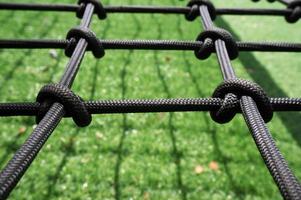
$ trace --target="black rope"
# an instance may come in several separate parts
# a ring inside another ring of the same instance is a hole
[[[276,1],[278,0],[265,0],[272,3]],[[254,2],[259,2],[261,0],[251,0]]]
[[[63,117],[72,117],[76,125],[81,127],[89,125],[92,119],[91,114],[102,114],[129,113],[206,111],[210,112],[212,119],[219,123],[229,123],[237,113],[242,113],[249,128],[256,144],[267,167],[274,179],[284,199],[301,199],[301,186],[289,168],[286,162],[276,146],[274,141],[265,124],[271,120],[274,112],[291,111],[301,111],[301,98],[269,98],[265,91],[258,85],[249,81],[236,78],[230,59],[238,58],[239,51],[272,51],[301,52],[301,43],[271,42],[237,42],[229,32],[214,26],[213,21],[217,15],[229,14],[238,15],[265,15],[284,16],[289,23],[296,23],[301,18],[301,0],[279,0],[277,1],[287,6],[287,9],[216,8],[209,0],[191,0],[185,7],[127,6],[103,6],[99,0],[79,0],[78,5],[60,4],[1,3],[0,10],[24,10],[76,12],[78,18],[82,18],[80,26],[74,28],[69,31],[65,40],[0,40],[0,48],[24,48],[39,49],[50,48],[64,49],[67,56],[71,57],[64,73],[59,83],[46,85],[40,91],[35,102],[11,103],[0,103],[0,116],[36,116],[38,125],[33,132],[5,167],[0,174],[0,199],[6,199],[10,193],[17,184]],[[178,50],[189,50],[194,51],[197,57],[201,59],[208,58],[212,52],[216,52],[224,80],[216,89],[211,98],[158,99],[134,100],[117,100],[85,101],[70,89],[76,76],[85,53],[90,50],[97,59],[103,57],[106,49],[127,49]],[[187,20],[191,21],[200,16],[205,30],[198,36],[197,41],[153,40],[100,40],[89,28],[93,14],[97,14],[99,19],[105,19],[108,13],[122,13],[147,13],[184,14]],[[277,0],[268,0],[271,3]]]
[[[98,40],[97,44],[100,43],[103,49],[108,50],[128,49],[131,50],[176,50],[193,51],[197,51],[204,45],[203,42],[197,41],[191,41],[169,40]],[[70,45],[73,49],[76,45],[76,41],[72,40],[49,40],[45,39],[27,40],[6,40],[0,39],[0,48],[3,49],[64,49],[69,48]],[[301,52],[301,43],[275,42],[244,42],[240,41],[236,43],[239,51],[252,51],[285,52]],[[211,40],[208,45],[211,47],[215,46]],[[89,45],[87,51],[89,51],[91,47]],[[214,48],[210,49],[215,52]]]
[[[11,3],[1,2],[0,5],[0,10],[13,10],[32,11],[54,11],[73,12],[77,12],[80,6],[71,4],[47,4],[29,3]]]
[[[230,61],[227,50],[228,50],[224,41],[219,39],[215,42],[215,46],[217,53],[217,55],[225,82],[221,87],[231,88],[222,93],[225,98],[225,105],[224,111],[221,112],[220,118],[217,120],[226,121],[233,115],[233,112],[229,112],[229,106],[226,104],[230,104],[231,109],[232,97],[235,94],[235,98],[238,93],[245,96],[240,97],[240,104],[243,111],[243,115],[256,144],[267,167],[278,187],[284,199],[300,199],[301,195],[301,186],[292,172],[289,168],[285,160],[276,146],[263,119],[270,112],[269,109],[258,111],[258,105],[262,102],[267,102],[254,97],[254,93],[262,93],[261,89],[257,87],[254,88],[245,83],[239,83],[240,87],[245,87],[251,90],[241,93],[241,89],[237,90],[238,85],[233,85],[233,79],[236,80],[236,76]],[[211,30],[214,26],[208,10],[207,6],[203,5],[199,6],[201,18],[205,30]],[[269,108],[268,104],[264,107]],[[216,96],[215,92],[212,96]],[[217,119],[214,116],[213,120]],[[218,86],[217,91],[220,90]],[[234,94],[230,93],[234,91]],[[223,112],[227,114],[226,116]]]
[[[103,6],[104,11],[107,13],[136,13],[147,14],[151,13],[164,14],[182,14],[186,15],[191,12],[191,8],[187,7],[170,7],[164,6],[166,7],[160,6],[136,6]],[[77,12],[83,8],[79,5],[67,4],[54,4],[20,3],[6,3],[0,2],[0,10],[11,10],[34,11],[46,11],[69,12]],[[215,15],[264,15],[281,16],[285,16],[292,13],[294,11],[291,9],[273,9],[251,8],[215,8]]]
[[[292,9],[267,9],[259,8],[261,9],[243,8],[236,9],[234,8],[219,8],[221,9],[216,9],[216,14],[219,15],[253,15],[260,16],[264,15],[271,16],[285,16],[291,13],[292,13]]]
[[[181,112],[218,111],[222,106],[224,102],[224,99],[218,98],[180,98],[176,99],[142,99],[112,100],[90,101],[83,102],[84,106],[90,114],[111,114],[134,113],[170,112]],[[20,103],[0,103],[0,116],[4,117],[15,116],[39,116],[41,111],[42,110],[49,109],[48,105],[43,105],[38,102],[24,102]],[[301,111],[301,98],[269,98],[270,103],[273,112]],[[239,104],[239,100],[235,97],[235,101],[231,104],[235,113],[241,113],[241,109]],[[67,112],[63,117],[72,117],[73,115]]]
[[[82,18],[86,9],[86,7],[88,4],[92,4],[94,7],[94,13],[96,13],[99,19],[105,19],[107,17],[106,12],[102,4],[99,0],[78,0],[78,3],[80,6],[76,13],[77,17]]]
[[[71,57],[76,47],[76,45],[80,39],[85,39],[88,44],[88,48],[92,51],[95,58],[100,58],[104,56],[105,54],[102,44],[99,41],[94,33],[90,29],[85,27],[79,26],[80,27],[71,28],[67,34],[67,35],[66,39],[70,41],[68,45],[66,46],[65,51],[66,56]]]
[[[287,14],[286,14],[285,18],[287,22],[292,23],[294,23],[298,21],[301,17],[301,0],[294,0],[289,3],[288,2],[287,8],[292,10],[292,12]]]
[[[211,28],[200,33],[201,34],[197,37],[197,41],[201,41],[205,44],[197,50],[195,52],[196,57],[200,59],[207,59],[214,50],[214,43],[218,40],[223,40],[225,44],[230,59],[235,59],[237,58],[239,53],[238,50],[237,44],[231,33],[223,29],[213,27]]]
[[[82,98],[72,92],[69,88],[59,84],[48,84],[43,87],[38,94],[37,98],[37,102],[38,102],[42,105],[36,115],[37,117],[37,123],[39,123],[43,118],[51,106],[54,102],[58,102],[64,105],[65,110],[67,115],[72,116],[72,117],[74,121],[79,127],[83,127],[88,126],[91,122],[92,118],[86,107],[83,102]]]
[[[188,12],[185,16],[187,20],[192,21],[194,20],[200,15],[199,10],[199,6],[206,5],[211,18],[212,19],[214,20],[216,17],[216,11],[215,7],[210,1],[204,0],[190,0],[187,5],[190,9],[189,14]]]
[[[0,173],[0,199],[6,199],[10,193],[19,181],[23,175],[35,158],[45,143],[64,115],[65,111],[64,106],[60,103],[54,102],[48,111],[30,136],[16,153],[14,156]],[[68,64],[67,65],[65,73],[60,81],[60,85],[70,88],[76,75],[86,50],[88,44],[85,39],[80,39]],[[94,6],[91,4],[87,4],[81,23],[81,27],[85,27],[88,28],[90,24],[94,10]]]
[[[261,115],[265,122],[269,122],[273,116],[273,111],[271,103],[269,98],[263,89],[258,85],[249,81],[238,79],[228,79],[218,86],[214,92],[212,96],[224,99],[224,101],[222,105],[218,111],[211,111],[211,116],[213,120],[219,123],[227,123],[231,121],[234,117],[236,113],[234,109],[235,105],[241,97],[245,95],[251,97],[256,103],[256,105]]]

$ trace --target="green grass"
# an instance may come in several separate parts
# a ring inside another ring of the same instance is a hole
[[[64,119],[47,142],[45,146],[11,195],[10,199],[163,199],[282,199],[260,156],[242,117],[238,115],[231,123],[224,125],[215,124],[207,113],[159,113],[153,114],[104,115],[93,116],[93,123],[87,128],[78,129],[70,119]],[[192,52],[118,51],[107,51],[104,59],[96,60],[88,52],[73,86],[74,91],[85,99],[157,98],[176,97],[209,97],[222,78],[215,54],[205,61],[198,61]],[[68,60],[62,51],[57,51],[58,59],[51,58],[48,50],[1,50],[0,59],[0,102],[33,101],[40,88],[45,84],[59,81]],[[104,21],[98,21],[95,16],[91,27],[100,39],[170,39],[193,40],[202,29],[198,20],[192,23],[186,22],[183,16],[114,14]],[[272,96],[301,96],[300,80],[301,68],[301,54],[291,53],[241,53],[239,59],[232,62],[239,77],[250,79],[258,83]],[[80,22],[73,14],[61,13],[17,12],[1,11],[0,16],[1,27],[0,38],[64,38],[68,30]],[[216,19],[216,24],[231,31],[238,40],[253,41],[283,41],[300,42],[300,22],[288,25],[282,17],[228,16]],[[275,115],[272,122],[268,125],[277,144],[298,178],[301,179],[301,154],[300,113],[283,113]],[[2,168],[33,130],[36,121],[30,117],[1,118],[0,167]],[[255,3],[238,0],[233,1],[213,0],[217,7],[282,7],[282,4]],[[104,4],[120,5],[125,4],[185,5],[185,1],[169,0],[162,1],[116,0],[103,0]],[[213,161],[218,162],[219,170],[212,170],[208,164]],[[205,171],[197,175],[195,171],[195,166],[202,166]],[[42,2],[76,2],[72,0],[46,0]],[[19,134],[20,127],[26,127],[25,133]],[[25,2],[22,0],[14,0],[14,2]]]

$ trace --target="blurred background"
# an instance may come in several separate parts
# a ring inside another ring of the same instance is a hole
[[[201,199],[281,199],[280,194],[263,162],[244,121],[240,114],[228,124],[220,125],[213,122],[208,113],[158,113],[152,114],[102,115],[93,116],[93,121],[88,128],[77,128],[71,119],[64,119],[52,135],[34,162],[11,195],[9,199],[126,199],[131,200],[170,199],[174,200]],[[86,55],[72,89],[86,100],[149,98],[209,97],[222,79],[215,53],[205,61],[196,60],[193,52],[107,50],[104,58],[97,60],[89,52]],[[58,82],[68,61],[62,50],[0,50],[0,102],[11,102],[34,101],[41,86],[51,82]],[[200,21],[189,22],[181,15],[141,14],[109,14],[107,20],[101,21],[95,16],[90,28],[102,39],[160,39],[195,40],[198,34],[203,30]],[[261,85],[271,97],[301,97],[301,56],[297,53],[248,53],[242,52],[233,64],[238,77],[252,80]],[[69,29],[80,23],[73,13],[6,11],[0,10],[0,39],[64,39]],[[268,41],[301,42],[300,21],[294,24],[288,24],[283,17],[253,16],[221,16],[214,21],[216,25],[230,31],[238,41]],[[301,113],[277,113],[268,125],[277,144],[297,177],[301,180]],[[14,117],[0,119],[0,167],[3,167],[29,135],[35,126],[35,119],[31,117]],[[217,8],[229,7],[260,8],[285,8],[279,3],[258,2],[235,0],[229,1],[211,0]],[[170,0],[103,0],[103,5],[164,5],[185,6],[188,1]],[[75,0],[45,0],[41,1],[27,0],[25,2],[48,3],[75,3]],[[25,0],[10,0],[24,4]]]

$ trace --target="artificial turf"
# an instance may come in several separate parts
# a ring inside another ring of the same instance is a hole
[[[158,113],[153,114],[103,115],[93,116],[92,125],[86,128],[77,128],[71,119],[64,119],[48,141],[34,162],[11,195],[9,199],[146,199],[158,199],[282,199],[261,158],[242,117],[238,115],[231,123],[224,125],[215,124],[207,113]],[[215,54],[205,61],[198,61],[192,52],[142,51],[118,51],[108,50],[104,58],[98,61],[88,52],[85,57],[73,87],[74,91],[87,100],[134,98],[201,97],[209,97],[222,78]],[[0,102],[34,101],[37,93],[42,86],[50,82],[58,82],[63,73],[68,60],[60,50],[1,50],[0,59]],[[184,16],[152,14],[112,14],[104,21],[99,21],[95,16],[91,27],[100,39],[167,39],[194,40],[203,29],[198,19],[192,23],[185,20]],[[301,57],[296,53],[241,53],[238,59],[232,62],[238,77],[253,80],[261,85],[270,96],[301,97],[300,79],[301,69]],[[12,39],[41,38],[64,39],[67,31],[79,23],[74,14],[68,13],[0,11],[0,38]],[[287,24],[283,17],[226,16],[217,18],[216,24],[231,31],[237,40],[250,41],[281,41],[300,42],[301,31],[299,22],[295,24]],[[300,113],[281,113],[275,115],[272,122],[268,125],[277,144],[297,177],[301,180],[301,154]],[[0,145],[0,167],[3,168],[12,155],[31,133],[35,125],[35,119],[31,117],[13,117],[0,119],[1,136]],[[146,0],[103,0],[103,4],[122,5],[136,4],[155,5],[185,5],[186,1],[168,0]],[[267,7],[282,8],[282,4],[236,0],[230,1],[212,0],[217,7]],[[74,0],[44,0],[43,3],[74,3]],[[24,0],[15,0],[9,2],[25,2]],[[37,2],[32,0],[26,2]]]

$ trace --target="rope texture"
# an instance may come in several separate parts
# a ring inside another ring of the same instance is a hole
[[[210,113],[213,120],[219,123],[227,123],[231,121],[234,117],[236,113],[234,109],[236,104],[241,97],[245,95],[250,96],[256,103],[257,107],[259,110],[261,115],[265,122],[269,122],[273,116],[273,110],[269,98],[263,89],[258,85],[249,81],[240,79],[228,79],[218,86],[214,92],[212,96],[218,98],[225,99],[221,107],[218,111],[214,112],[214,111]]]
[[[86,9],[87,4],[91,4],[94,5],[94,13],[96,13],[99,19],[105,19],[107,16],[103,6],[100,1],[96,0],[78,0],[78,4],[80,5],[79,9],[78,9],[76,14],[78,18],[82,18]]]
[[[66,39],[70,41],[67,46],[65,50],[65,55],[69,57],[71,57],[76,47],[76,45],[80,39],[84,39],[86,40],[88,44],[88,48],[92,51],[95,58],[100,58],[104,56],[105,54],[104,50],[101,43],[99,41],[94,33],[88,28],[79,26],[79,27],[72,28],[67,34],[67,35]]]
[[[225,43],[230,59],[235,59],[237,58],[239,53],[238,50],[237,44],[232,35],[227,31],[223,29],[214,27],[214,28],[209,29],[202,32],[200,34],[197,38],[197,41],[202,41],[204,44],[199,50],[195,52],[196,57],[200,59],[207,59],[214,50],[214,45],[215,41],[219,40],[223,40]]]
[[[211,111],[216,112],[220,110],[227,98],[222,99],[220,98],[180,98],[178,99],[137,99],[115,100],[89,101],[83,102],[85,109],[91,114],[102,114],[125,113],[137,113],[160,112],[173,112],[196,111]],[[40,115],[41,109],[43,114],[45,108],[50,108],[38,102],[23,102],[21,103],[0,103],[0,116],[4,117],[11,116],[35,116]],[[301,111],[301,98],[269,98],[272,109],[273,112],[294,111]],[[230,105],[233,106],[231,111],[235,111],[235,113],[241,113],[241,108],[239,104],[239,100],[236,96],[233,101]],[[70,117],[74,115],[67,113],[63,117]]]
[[[190,0],[186,7],[125,6],[103,6],[99,0],[78,0],[78,5],[58,4],[53,5],[43,4],[32,4],[0,3],[0,9],[15,10],[61,11],[76,12],[77,17],[81,18],[81,24],[69,31],[65,40],[0,40],[0,48],[54,48],[65,49],[65,54],[71,58],[59,83],[46,85],[40,90],[35,103],[0,103],[0,116],[6,116],[25,115],[36,116],[38,125],[33,132],[5,167],[0,174],[0,199],[6,199],[22,177],[63,117],[72,117],[76,125],[83,127],[89,125],[92,119],[91,114],[119,113],[195,111],[209,111],[213,120],[219,123],[229,123],[237,113],[242,113],[253,138],[267,167],[274,179],[284,199],[301,199],[301,187],[299,183],[276,146],[274,141],[265,124],[271,120],[275,111],[301,111],[301,98],[269,98],[265,91],[258,85],[249,81],[237,78],[230,61],[238,57],[239,51],[277,51],[300,52],[301,44],[293,43],[266,42],[262,43],[250,42],[237,42],[228,31],[214,26],[213,21],[217,15],[228,14],[270,15],[283,16],[290,23],[296,23],[301,18],[301,0],[277,0],[287,6],[287,9],[245,9],[217,8],[208,0]],[[211,98],[178,99],[130,100],[84,101],[70,89],[76,76],[83,58],[86,51],[90,50],[97,59],[103,57],[106,49],[145,49],[168,50],[193,50],[198,59],[204,59],[209,57],[211,53],[215,52],[219,61],[224,80],[215,90]],[[108,13],[120,13],[151,13],[184,14],[188,21],[192,21],[200,16],[204,28],[195,41],[151,40],[100,40],[89,28],[93,14],[97,14],[99,19],[105,19]],[[268,0],[272,3],[276,0]]]
[[[269,121],[272,117],[272,111],[268,108],[270,107],[267,96],[263,90],[258,86],[245,80],[237,80],[235,73],[231,64],[228,49],[225,41],[221,40],[224,38],[220,38],[215,42],[215,46],[219,62],[224,78],[225,82],[218,87],[213,95],[215,96],[226,97],[225,101],[226,101],[224,108],[221,109],[219,118],[223,123],[223,120],[230,119],[233,117],[233,112],[229,112],[229,108],[231,109],[232,102],[235,97],[231,92],[237,93],[241,95],[240,103],[243,115],[255,142],[268,169],[279,189],[284,199],[301,199],[301,186],[288,166],[287,162],[286,162],[276,146],[274,141],[266,126],[264,120]],[[214,25],[210,16],[207,6],[199,5],[200,15],[205,31],[213,29]],[[214,120],[215,113],[210,113]],[[261,111],[257,111],[259,107]]]
[[[197,0],[194,2],[200,5],[207,5],[212,18],[213,20],[218,15],[265,15],[280,16],[284,16],[289,23],[293,23],[297,22],[300,18],[300,4],[297,0],[290,2],[282,0],[278,1],[288,6],[286,9],[273,9],[251,8],[215,8],[213,4],[209,1],[205,0]],[[179,14],[184,14],[187,20],[192,21],[198,16],[199,12],[196,6],[190,6],[193,4],[189,2],[188,7],[174,7],[152,6],[103,6],[95,0],[89,1],[93,3],[98,8],[93,12],[97,14],[99,19],[104,19],[107,17],[107,13],[146,13]],[[67,4],[42,4],[34,3],[36,4],[28,3],[10,3],[0,2],[0,9],[4,10],[43,11],[71,12],[76,12],[77,17],[81,18],[83,14],[85,7],[84,0],[79,5]],[[267,0],[270,2],[274,2],[276,0]],[[260,0],[253,0],[254,2],[258,2]]]
[[[202,46],[207,44],[207,49],[210,53],[215,52],[214,44],[212,40],[206,38],[205,42],[199,41],[189,41],[167,40],[103,40],[99,39],[95,44],[96,48],[100,48],[101,51],[106,50],[126,49],[135,50],[144,50],[148,49],[157,50],[177,50],[192,51],[196,51],[197,56],[200,56],[198,52],[201,48],[206,48]],[[72,38],[68,40],[52,40],[48,39],[24,40],[6,40],[0,39],[0,48],[4,49],[46,49],[50,48],[55,49],[64,49],[73,52],[78,40]],[[301,43],[275,42],[247,42],[237,41],[236,45],[239,51],[246,51],[279,52],[301,52]],[[92,51],[91,46],[88,46],[88,51]],[[69,58],[72,53],[67,52]],[[202,52],[206,54],[208,52]]]
[[[91,122],[92,118],[90,114],[86,108],[82,99],[82,98],[74,94],[68,87],[58,84],[48,84],[43,87],[40,91],[37,97],[37,102],[38,102],[42,105],[37,115],[37,123],[39,123],[43,118],[54,102],[58,102],[62,104],[63,105],[65,109],[67,114],[71,116],[76,124],[80,127],[84,127],[89,125]]]
[[[29,137],[16,153],[12,159],[8,163],[0,173],[0,200],[5,199],[9,196],[10,192],[14,189],[28,168],[34,160],[39,152],[58,124],[64,115],[65,111],[64,105],[59,102],[54,102],[48,111]],[[60,81],[60,85],[70,88],[78,72],[81,61],[83,58],[88,45],[87,41],[84,39],[80,39],[78,42],[69,62],[66,67],[66,71]],[[88,3],[85,8],[85,11],[82,18],[81,23],[81,27],[88,28],[90,24],[94,11],[94,4]],[[62,96],[61,97],[60,101],[67,105],[70,103],[64,95],[58,94]],[[43,100],[43,96],[49,92],[44,93],[44,88],[41,92],[42,94],[41,101]],[[73,95],[68,91],[64,91],[70,95]],[[61,90],[65,90],[64,88],[60,88]],[[77,120],[75,117],[72,119]],[[59,86],[55,87],[59,89]],[[39,96],[37,99],[40,100]]]

